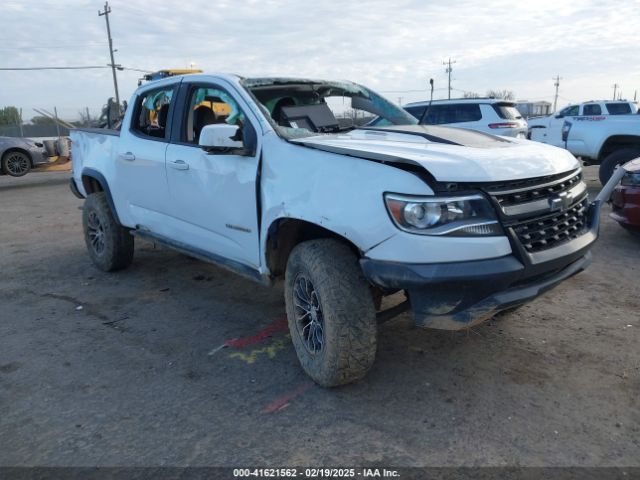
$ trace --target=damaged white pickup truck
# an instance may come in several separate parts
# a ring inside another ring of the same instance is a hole
[[[73,192],[85,200],[83,212],[85,239],[91,260],[100,268],[109,272],[127,267],[132,261],[135,237],[142,237],[214,263],[266,285],[284,277],[287,315],[293,344],[304,370],[320,385],[335,386],[363,377],[374,361],[378,322],[410,306],[418,325],[446,329],[467,329],[503,310],[522,304],[584,269],[590,261],[589,249],[597,237],[599,204],[589,204],[579,162],[567,151],[551,146],[461,129],[416,125],[417,119],[370,90],[352,83],[280,78],[245,78],[229,75],[187,75],[145,84],[133,94],[120,131],[73,130]],[[358,128],[337,115],[355,111],[360,118],[381,115],[391,126]],[[404,290],[408,301],[380,313],[381,297]]]

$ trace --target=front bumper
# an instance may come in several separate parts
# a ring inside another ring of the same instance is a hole
[[[457,330],[470,327],[490,318],[499,312],[522,304],[536,297],[586,268],[591,260],[590,247],[597,238],[598,233],[600,202],[594,202],[587,212],[588,230],[578,238],[554,248],[531,255],[514,243],[513,254],[498,258],[486,260],[429,264],[412,264],[373,260],[363,257],[361,264],[365,276],[370,282],[387,291],[403,290],[407,292],[417,325],[426,327],[451,330]]]

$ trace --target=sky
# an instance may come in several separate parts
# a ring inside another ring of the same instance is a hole
[[[245,76],[292,76],[354,81],[374,89],[394,101],[404,103],[428,99],[428,78],[435,79],[434,99],[447,97],[447,75],[443,61],[453,59],[452,97],[461,97],[466,90],[484,95],[489,89],[512,90],[518,99],[554,101],[554,76],[561,75],[558,107],[585,100],[611,98],[614,84],[618,84],[623,96],[632,100],[636,91],[640,100],[640,0],[586,1],[418,0],[371,1],[245,0],[198,0],[168,1],[112,0],[110,19],[116,62],[127,68],[147,70],[194,67],[210,72],[236,73]],[[105,1],[87,0],[0,0],[0,68],[105,65],[110,62],[104,18],[97,16]],[[33,108],[57,109],[61,117],[72,120],[87,107],[95,115],[114,93],[110,68],[91,70],[61,71],[0,71],[0,107],[10,105],[22,108],[25,121],[35,115]],[[142,73],[128,70],[117,73],[121,97],[129,99]]]

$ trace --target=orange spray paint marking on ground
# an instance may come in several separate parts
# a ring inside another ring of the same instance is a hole
[[[256,335],[235,339],[225,340],[224,346],[228,347],[241,348],[258,343],[268,338],[275,333],[281,331],[286,330],[288,327],[287,318],[282,318],[268,325],[258,333]]]
[[[264,413],[274,413],[288,406],[291,401],[297,397],[303,394],[313,386],[314,386],[314,382],[308,382],[286,394],[283,395],[265,406],[262,411]]]

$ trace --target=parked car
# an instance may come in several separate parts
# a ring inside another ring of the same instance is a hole
[[[619,185],[615,188],[611,197],[612,211],[610,216],[622,226],[635,235],[640,236],[640,158],[624,164],[625,173],[621,180]]]
[[[0,173],[9,175],[15,177],[19,177],[25,175],[34,167],[38,165],[48,163],[42,143],[37,142],[27,138],[13,137],[0,137]]]
[[[616,166],[620,165],[640,155],[640,117],[637,106],[634,102],[618,101],[591,101],[580,104],[570,105],[552,116],[529,119],[529,139],[567,149],[588,164],[600,165],[599,176],[603,185],[607,182]]]
[[[438,125],[462,128],[467,128],[491,134],[521,138],[526,138],[528,127],[520,112],[516,108],[516,103],[490,98],[476,98],[468,99],[434,100],[426,116],[422,117],[429,104],[429,100],[407,104],[403,108],[418,120],[422,119],[421,123],[425,125]],[[373,126],[384,126],[386,122],[383,118],[376,118],[368,125]]]
[[[283,278],[286,309],[293,344],[303,369],[320,385],[334,386],[362,378],[375,360],[377,323],[411,307],[417,325],[452,330],[467,328],[530,300],[584,269],[590,262],[590,247],[598,236],[598,202],[590,205],[579,162],[567,151],[538,143],[449,127],[419,125],[413,116],[369,89],[353,83],[281,78],[253,78],[204,74],[170,78],[143,85],[133,94],[120,131],[80,130],[71,131],[73,154],[72,192],[84,199],[83,228],[89,256],[98,269],[113,271],[128,267],[134,255],[134,237],[144,238],[216,264],[267,286]],[[336,109],[351,107],[363,115],[380,115],[389,125],[377,127],[340,127]],[[380,312],[382,297],[403,290],[409,300]],[[229,108],[216,110],[212,107],[222,103]]]

